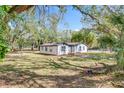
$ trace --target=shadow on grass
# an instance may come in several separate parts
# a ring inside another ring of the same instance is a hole
[[[115,71],[117,65],[116,64],[112,65],[110,65],[103,63],[99,63],[95,65],[103,65],[101,66],[95,66],[91,67],[81,66],[69,63],[68,61],[62,60],[61,61],[59,60],[61,62],[57,62],[51,59],[49,59],[45,62],[50,64],[47,66],[53,67],[55,69],[65,69],[72,70],[76,71],[77,70],[81,72],[86,72],[88,75],[87,71],[90,71],[88,70],[92,71],[93,76],[94,75],[107,74],[112,72]]]
[[[62,59],[64,60],[77,61],[84,61],[82,62],[87,61],[91,61],[89,60],[94,61],[99,61],[105,59],[103,60],[107,59],[105,60],[111,60],[115,58],[111,57],[107,57],[97,56],[89,56],[85,57],[81,56],[79,56],[75,57],[74,58],[72,57],[68,58],[70,57],[64,58]],[[60,58],[60,60],[61,60],[61,59]]]
[[[35,88],[41,88],[50,87],[65,88],[69,87],[70,88],[83,88],[94,87],[98,87],[98,84],[100,84],[107,81],[114,81],[115,79],[115,78],[114,78],[107,80],[108,79],[104,80],[99,80],[89,79],[85,77],[83,73],[79,73],[75,75],[39,75],[34,72],[29,71],[31,70],[26,70],[22,68],[18,68],[13,65],[2,65],[4,66],[0,66],[0,81],[4,82],[3,84],[2,82],[2,86],[0,82],[0,87],[5,86],[6,86],[6,85],[10,87],[14,86],[18,87],[20,84],[22,87]],[[59,67],[59,69],[61,65],[56,63],[54,65],[60,66]],[[115,81],[119,81],[119,79],[116,79],[117,80]],[[67,64],[66,62],[65,64]],[[53,67],[53,63],[52,65]],[[68,65],[70,65],[69,63]],[[69,67],[68,69],[70,69]],[[33,68],[32,69],[33,71]]]
[[[95,73],[98,74],[106,74],[110,72],[115,71],[115,69],[117,65],[116,64],[110,65],[109,65],[105,63],[99,62],[101,63],[95,63],[97,64],[91,67],[89,66],[83,66],[83,63],[82,66],[73,64],[73,62],[71,63],[67,60],[59,60],[59,62],[55,60],[51,59],[47,59],[47,60],[43,62],[47,64],[43,65],[45,66],[41,68],[55,69],[65,69],[77,71],[80,71],[89,70],[87,69],[92,70],[94,71],[95,69]],[[101,65],[102,66],[97,66],[97,65]]]
[[[30,70],[25,70],[17,68],[16,68],[12,65],[3,65],[5,66],[0,66],[0,80],[1,80],[5,83],[1,83],[3,84],[1,85],[0,86],[3,86],[9,85],[11,87],[12,86],[16,86],[17,88],[19,84],[20,86],[20,84],[24,86],[22,87],[45,87],[41,84],[37,83],[35,79],[32,77],[34,77],[38,76],[34,73],[29,71]]]
[[[33,53],[37,55],[41,55],[50,56],[48,55],[52,56],[56,56],[58,55],[51,54],[39,53]]]
[[[86,69],[92,69],[89,67],[85,67],[72,64],[67,61],[69,60],[59,60],[60,62],[55,61],[51,59],[47,59],[47,60],[41,62],[33,60],[33,61],[29,59],[24,57],[24,60],[29,61],[30,64],[27,66],[30,66],[25,68],[25,69],[22,67],[26,65],[22,63],[20,67],[16,67],[16,65],[0,65],[0,81],[2,84],[0,83],[0,86],[5,86],[7,85],[11,87],[11,86],[15,86],[18,87],[18,85],[22,85],[22,87],[34,87],[38,88],[53,87],[59,87],[63,88],[63,87],[67,88],[68,87],[72,88],[73,87],[77,88],[94,87],[99,87],[96,85],[105,81],[103,81],[97,80],[85,78],[84,74],[82,73],[78,73],[75,75],[43,75],[39,75],[34,72],[31,71],[36,70],[41,70],[45,68],[46,69],[55,69],[53,70],[61,69],[66,70],[64,69],[72,70],[76,71],[77,70],[80,72]],[[99,71],[101,69],[106,68],[105,66],[103,67],[96,67],[92,68],[93,70],[96,69]],[[113,66],[108,66],[108,68],[111,67]],[[42,64],[42,62],[44,63],[46,64]],[[23,59],[22,56],[21,59]],[[18,59],[20,59],[19,57]]]
[[[78,88],[87,87],[96,87],[95,85],[96,83],[100,83],[100,81],[94,80],[89,80],[85,78],[80,74],[68,76],[69,75],[39,75],[33,72],[31,72],[28,70],[24,70],[24,71],[21,69],[15,68],[14,66],[10,65],[5,65],[0,67],[0,80],[4,81],[5,82],[1,84],[3,85],[0,85],[1,86],[4,86],[9,85],[10,87],[14,86],[18,87],[18,85],[22,85],[22,87],[32,87],[36,88],[35,87],[39,88],[50,87],[59,87],[57,88],[62,87],[60,88],[66,87],[64,88],[69,87],[74,87]]]

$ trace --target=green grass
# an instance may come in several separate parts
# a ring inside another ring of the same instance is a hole
[[[115,61],[115,54],[103,53],[83,53],[82,55],[70,57],[63,57],[59,58],[60,62],[61,60],[70,61],[76,61],[77,63],[82,62],[106,62],[106,63],[110,62]],[[83,56],[87,56],[88,57],[83,57]]]

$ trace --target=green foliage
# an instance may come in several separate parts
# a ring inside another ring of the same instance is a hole
[[[5,21],[5,17],[9,16],[7,15],[7,11],[11,8],[8,6],[0,6],[0,59],[3,59],[4,58],[7,51],[8,50],[7,43],[4,37],[4,32],[7,28],[7,23]]]
[[[8,49],[6,41],[3,39],[1,35],[0,36],[0,59],[3,59],[5,56],[6,52],[8,52]]]
[[[7,49],[8,49],[6,45],[1,43],[0,44],[0,59],[3,59],[4,58],[6,53],[8,52]]]
[[[90,6],[90,7],[88,6],[82,7],[84,6],[80,7],[79,8],[78,10],[83,14],[81,15],[86,15],[82,17],[82,22],[83,24],[85,20],[85,23],[89,24],[93,26],[94,26],[94,23],[98,31],[102,34],[98,39],[99,44],[103,49],[103,47],[105,48],[109,47],[110,48],[114,48],[114,51],[115,49],[117,53],[116,57],[118,65],[120,69],[124,69],[124,6]],[[86,7],[86,9],[84,8]]]
[[[72,41],[75,42],[82,42],[89,46],[90,47],[92,47],[96,40],[96,37],[94,32],[89,30],[81,30],[83,31],[75,32],[72,34]]]
[[[72,41],[75,42],[81,42],[83,39],[83,34],[80,30],[80,32],[74,32],[72,35]]]
[[[107,34],[105,34],[101,35],[98,39],[99,47],[104,48],[110,48],[110,49],[114,48],[117,42],[116,43],[116,38],[115,37],[111,35],[111,36]]]
[[[113,14],[110,19],[110,21],[112,24],[113,25],[119,30],[118,34],[119,33],[118,37],[118,41],[116,49],[117,55],[116,56],[117,62],[119,69],[124,69],[124,14],[120,13],[116,14]]]

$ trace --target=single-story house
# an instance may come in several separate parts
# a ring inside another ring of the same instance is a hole
[[[40,52],[44,54],[48,54],[59,55],[69,54],[74,53],[72,54],[79,53],[87,52],[87,46],[83,44],[79,43],[44,43],[46,44],[42,44],[40,47]]]

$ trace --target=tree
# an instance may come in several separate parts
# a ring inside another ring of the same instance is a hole
[[[83,39],[83,35],[81,31],[79,32],[75,32],[72,34],[72,38],[71,41],[74,42],[81,42]]]
[[[98,41],[99,47],[104,49],[109,48],[110,52],[115,48],[113,47],[116,47],[117,42],[115,37],[111,35],[111,36],[107,34],[103,34],[99,36]]]
[[[85,24],[85,22],[88,26],[88,28],[91,28],[98,31],[98,32],[107,34],[107,36],[105,36],[101,37],[102,42],[103,40],[105,44],[110,47],[114,44],[114,40],[115,41],[117,41],[115,48],[117,48],[116,51],[118,55],[117,56],[117,60],[119,67],[123,69],[124,67],[124,63],[123,65],[124,60],[123,45],[124,47],[123,41],[124,35],[123,30],[124,30],[123,26],[124,27],[123,23],[124,17],[123,18],[124,14],[123,12],[124,10],[124,6],[88,6],[83,6],[73,5],[72,7],[78,11],[82,14],[82,18],[81,20],[82,24]],[[46,42],[52,41],[57,41],[55,37],[54,39],[55,35],[57,37],[56,33],[57,27],[57,26],[59,22],[60,15],[52,14],[50,14],[49,17],[46,15],[44,16],[49,18],[49,22],[47,21],[49,23],[51,24],[50,27],[45,27],[45,30],[42,26],[43,29],[38,32],[34,33],[34,31],[31,35],[31,36],[37,33],[41,33],[39,34],[37,34],[41,37],[41,36],[45,36],[45,37],[39,38],[33,38],[36,37],[38,36],[36,35],[31,38],[35,41],[41,41],[39,40]],[[72,36],[72,41],[75,41],[84,42],[89,46],[90,46],[91,48],[94,37],[94,33],[88,31],[84,33],[83,32],[75,33]],[[29,6],[25,5],[27,6],[13,6],[9,9],[2,6],[2,11],[7,12],[5,13],[1,13],[0,16],[1,14],[0,18],[3,19],[4,16],[5,18],[6,13],[11,13],[10,14],[15,12],[20,13],[29,9],[35,6]],[[7,25],[3,25],[4,23],[2,22],[5,22],[2,19],[1,24],[2,23],[0,28],[3,30],[5,30]],[[59,9],[63,9],[67,6],[55,6],[58,7]],[[49,6],[44,6],[44,8],[45,8],[47,12],[46,12],[47,14],[49,9],[46,9]],[[116,37],[115,40],[112,39],[114,38],[108,38],[112,36]],[[43,23],[44,26],[45,24],[46,20],[41,22],[40,23],[44,22]],[[2,39],[0,40],[3,40],[4,39],[1,34]],[[8,10],[10,11],[6,11],[6,9]],[[32,26],[29,27],[33,27],[33,24]],[[35,28],[30,29],[31,30]],[[43,34],[46,34],[46,36],[45,35]]]
[[[72,31],[70,30],[65,30],[63,31],[58,31],[57,34],[58,34],[57,37],[58,38],[57,42],[71,42],[72,35]]]
[[[115,46],[115,50],[117,54],[116,59],[117,57],[117,62],[119,70],[120,69],[124,69],[124,51],[123,53],[124,47],[124,32],[123,34],[124,28],[123,29],[124,25],[124,11],[123,13],[124,9],[124,6],[91,6],[87,8],[86,7],[88,6],[85,6],[85,8],[82,6],[75,6],[78,11],[79,9],[79,12],[83,15],[86,15],[82,17],[82,22],[87,21],[85,22],[90,22],[88,23],[92,25],[90,26],[100,32],[107,34],[107,37],[103,37],[101,38],[105,41],[104,44],[105,42],[108,46],[108,42],[110,46],[110,41],[112,41],[111,44],[113,44],[114,43],[112,39],[108,37],[114,36],[116,40],[115,41],[117,42]]]
[[[116,57],[117,59],[117,63],[119,67],[119,69],[123,69],[124,71],[124,13],[115,14],[115,12],[111,17],[110,22],[116,27],[117,27],[120,33],[118,36],[119,36],[118,39],[118,43],[116,49],[117,53]]]
[[[89,46],[90,47],[92,47],[93,43],[95,43],[96,39],[96,37],[94,33],[92,31],[88,30],[82,30],[78,32],[74,32],[72,35],[72,42],[81,42]]]
[[[3,59],[4,58],[8,48],[7,45],[7,43],[4,37],[4,31],[7,30],[7,23],[5,23],[5,19],[4,19],[6,16],[6,20],[8,16],[7,13],[10,8],[11,7],[5,6],[0,6],[0,59]]]

